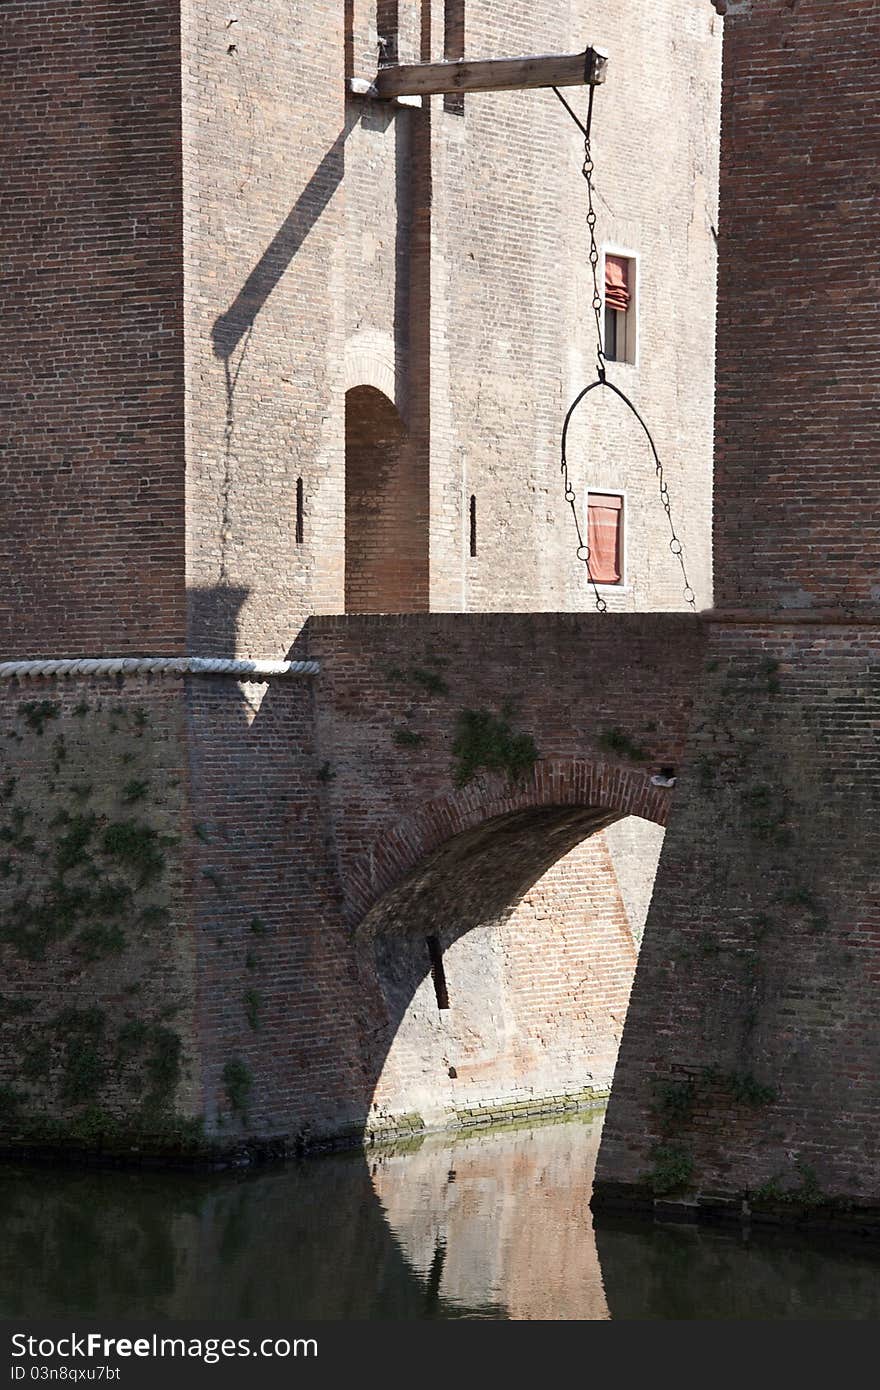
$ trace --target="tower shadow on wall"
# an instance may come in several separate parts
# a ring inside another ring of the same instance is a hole
[[[347,127],[337,137],[320,162],[294,205],[228,309],[215,320],[211,334],[214,355],[223,363],[225,397],[223,482],[221,491],[220,548],[220,579],[227,579],[227,549],[231,526],[230,507],[236,421],[236,393],[254,331],[255,320],[329,202],[342,180],[344,168],[344,144],[348,131]]]
[[[250,273],[230,306],[217,317],[210,332],[214,356],[223,362],[226,375],[228,403],[227,419],[233,414],[232,403],[240,370],[257,317],[322,215],[343,179],[345,143],[354,127],[359,123],[368,128],[385,130],[394,118],[394,111],[353,99],[344,126],[325,153],[273,238]]]
[[[370,128],[385,129],[393,119],[393,111],[371,103],[351,100],[345,124],[320,161],[285,219],[253,268],[230,306],[216,318],[211,331],[213,354],[223,364],[225,401],[223,482],[221,490],[220,549],[220,580],[227,580],[227,549],[231,526],[230,509],[235,443],[237,393],[255,331],[258,316],[329,204],[344,177],[344,147],[351,130],[359,123]]]
[[[233,659],[237,656],[237,641],[240,612],[250,592],[248,588],[223,584],[202,588],[189,587],[187,591],[187,650],[191,655],[204,657],[211,656]]]

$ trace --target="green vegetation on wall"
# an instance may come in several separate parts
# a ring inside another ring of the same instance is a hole
[[[454,782],[459,787],[465,787],[481,770],[502,775],[512,784],[521,783],[532,770],[539,754],[532,735],[516,732],[512,726],[513,709],[506,703],[498,716],[484,709],[476,710],[465,709],[458,714],[452,750],[454,761]]]
[[[174,989],[172,903],[177,806],[159,756],[166,733],[153,730],[148,709],[119,700],[112,705],[84,698],[66,712],[62,700],[22,701],[0,750],[0,944],[6,949],[8,982],[0,1001],[0,1024],[5,1024],[0,1091],[0,1141],[19,1144],[129,1144],[135,1135],[149,1136],[153,1147],[187,1147],[197,1142],[200,1123],[180,1118],[175,1109],[184,1069],[184,1039],[169,1023],[179,1001],[168,992]],[[15,979],[27,980],[28,988],[15,993]]]

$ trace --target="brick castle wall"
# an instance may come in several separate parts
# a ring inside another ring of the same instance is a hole
[[[727,17],[719,329],[715,552],[719,608],[818,610],[841,605],[852,611],[877,605],[880,594],[876,563],[877,478],[865,464],[877,447],[876,397],[880,338],[880,309],[864,247],[872,239],[880,212],[872,196],[874,152],[863,118],[877,96],[877,72],[865,40],[875,33],[875,8],[857,0],[796,5],[754,0]],[[810,67],[818,51],[825,69],[838,75],[834,97]]]
[[[0,552],[4,579],[0,608],[0,650],[5,658],[140,651],[174,655],[184,642],[182,206],[179,12],[174,0],[163,0],[134,15],[130,4],[109,2],[84,22],[83,6],[70,0],[39,4],[15,3],[4,7],[2,120],[11,137],[4,162],[5,212],[0,228],[4,279],[0,302],[9,333],[5,382],[0,391],[4,420],[0,489],[4,500]]]
[[[447,42],[443,5],[398,8],[354,0],[347,16],[329,3],[294,10],[260,0],[231,21],[200,2],[183,6],[183,121],[187,371],[188,573],[191,639],[201,651],[234,639],[241,654],[282,655],[310,614],[343,611],[345,596],[345,393],[371,387],[397,410],[407,441],[404,471],[367,497],[356,483],[379,563],[407,563],[392,588],[374,594],[379,610],[577,610],[590,604],[558,478],[559,429],[566,404],[591,375],[593,364],[580,137],[550,92],[504,93],[416,110],[344,95],[345,76],[374,74],[380,28],[402,61],[440,55]],[[616,0],[611,7],[566,2],[545,12],[521,3],[499,14],[474,5],[466,15],[466,50],[470,55],[580,48],[588,38],[612,49],[611,77],[597,98],[595,140],[603,242],[639,255],[639,363],[616,365],[613,375],[655,426],[701,606],[711,603],[709,543],[720,22],[708,6],[664,0],[648,27],[635,0]],[[595,397],[572,435],[576,488],[618,488],[627,494],[629,587],[611,598],[612,609],[682,609],[680,576],[669,551],[651,458],[635,423]],[[304,539],[296,540],[296,480],[303,482]],[[349,547],[349,604],[362,608],[358,579]],[[470,556],[470,495],[477,503],[477,555]],[[674,159],[666,151],[670,121],[684,133]],[[354,438],[347,457],[354,473],[359,455]]]
[[[583,838],[624,813],[664,821],[670,793],[650,784],[651,769],[678,759],[689,712],[689,674],[699,659],[703,634],[688,618],[670,615],[658,634],[644,617],[627,617],[628,639],[593,615],[559,617],[547,628],[534,615],[315,619],[303,649],[323,663],[317,678],[242,684],[219,677],[70,685],[47,681],[10,689],[0,887],[4,959],[12,1005],[4,1023],[5,1144],[41,1138],[47,1117],[64,1125],[52,1135],[104,1147],[197,1142],[188,1119],[199,1121],[203,1138],[232,1148],[249,1135],[290,1145],[391,1127],[413,1113],[415,1094],[430,1120],[447,1111],[449,1085],[424,1098],[444,1046],[457,1036],[458,1110],[581,1095],[607,1085],[635,952],[604,843]],[[514,778],[476,765],[469,784],[457,788],[454,742],[465,709],[499,714],[510,697],[510,660],[519,654],[521,670],[554,670],[556,679],[527,681],[507,716],[512,736],[534,738],[537,761]],[[419,1018],[429,975],[425,938],[436,930],[448,952],[453,1026],[445,1041]],[[573,695],[602,679],[591,713]],[[613,651],[619,672],[617,692],[602,675]],[[84,1035],[73,1051],[64,1031],[72,1021]],[[651,691],[660,678],[667,702],[658,710]],[[423,733],[420,741],[394,739],[400,727]],[[558,658],[570,641],[575,658],[564,667]],[[93,1087],[71,1083],[78,1066]]]
[[[515,94],[407,111],[345,96],[344,77],[373,67],[379,29],[404,59],[461,51],[461,8],[321,4],[291,9],[260,0],[229,16],[195,0],[135,17],[113,5],[88,29],[62,0],[40,12],[15,5],[17,158],[11,187],[30,229],[15,221],[9,316],[19,326],[10,491],[8,622],[1,655],[141,653],[284,656],[310,616],[355,608],[580,609],[587,599],[558,489],[558,429],[562,406],[590,372],[589,332],[578,137],[548,93]],[[450,782],[451,711],[420,702],[442,676],[412,628],[332,630],[307,636],[339,665],[312,704],[309,690],[192,681],[167,688],[188,786],[181,833],[180,931],[196,952],[182,967],[187,1013],[180,1044],[194,1067],[182,1114],[203,1116],[209,1134],[330,1132],[361,1121],[375,1082],[376,1055],[362,1039],[379,980],[363,984],[349,939],[355,862],[420,799],[457,796]],[[608,241],[640,255],[640,363],[618,371],[671,449],[670,477],[701,603],[710,601],[708,452],[711,397],[715,93],[720,40],[711,14],[666,0],[649,33],[633,0],[618,0],[611,13],[572,3],[547,16],[528,6],[466,16],[465,51],[475,54],[608,43],[617,77],[600,95],[596,129]],[[518,672],[533,671],[541,627],[518,617],[428,633],[441,658],[463,663],[456,697],[501,718],[508,696],[541,739],[546,762],[534,794],[551,806],[558,768],[568,766],[565,797],[594,793],[642,814],[667,799],[617,771],[621,748],[596,744],[617,731],[657,769],[680,755],[684,697],[675,675],[669,712],[645,692],[632,697],[631,633],[589,641],[592,662],[625,663],[609,683],[573,664],[596,698],[586,718],[582,689],[552,693],[557,668],[581,636],[553,628],[540,677],[551,689],[537,698]],[[577,436],[577,485],[626,489],[631,583],[611,607],[681,608],[677,569],[666,548],[649,459],[636,464],[628,425],[603,416],[601,458]],[[586,824],[549,825],[542,873],[562,854],[574,857],[517,909],[524,940],[519,965],[507,940],[509,980],[526,969],[537,939],[561,946],[587,866],[608,882],[602,841],[576,852]],[[364,390],[383,395],[402,426],[401,467],[380,488],[368,430],[345,429]],[[107,761],[96,735],[95,760],[113,804],[98,813],[79,871],[95,858],[135,779]],[[658,172],[657,151],[672,111],[688,133],[687,156]],[[351,718],[364,689],[353,663],[362,661],[392,728]],[[110,1033],[132,1022],[110,976],[98,989]],[[623,920],[604,895],[593,915],[613,935]],[[667,659],[644,634],[635,640],[650,672]],[[667,89],[643,81],[675,52]],[[469,555],[469,495],[477,499],[477,555]],[[339,796],[354,778],[359,801],[346,821]],[[118,1119],[128,1102],[110,1088],[101,1102]],[[565,1031],[549,991],[547,1037]],[[401,685],[378,670],[379,657],[407,673]],[[32,888],[45,905],[54,889],[36,872]],[[669,356],[673,336],[685,343],[680,372]],[[445,720],[437,748],[422,721]],[[121,1076],[106,1047],[101,1074]]]
[[[426,1124],[475,1124],[490,1115],[545,1110],[608,1094],[637,955],[604,836],[595,834],[561,858],[522,895],[492,914],[483,859],[456,867],[456,897],[465,903],[475,894],[469,875],[478,875],[489,919],[475,924],[467,910],[456,915],[454,902],[437,913],[434,894],[423,908],[388,926],[372,943],[387,1008],[393,1019],[401,991],[408,998],[388,1051],[375,1092],[370,1127],[377,1130],[414,1111]],[[432,976],[426,974],[427,938],[436,935],[441,948],[449,1008],[439,1009]],[[502,898],[510,894],[510,865],[496,868],[506,882]]]
[[[723,136],[716,525],[717,616],[642,948],[598,1165],[597,1205],[678,1201],[690,1211],[877,1227],[877,1188],[873,1162],[880,1111],[876,1031],[868,1021],[877,961],[875,810],[880,793],[874,723],[877,658],[872,545],[871,396],[877,316],[863,240],[877,211],[866,203],[866,164],[872,158],[863,115],[877,102],[879,74],[866,56],[879,26],[872,5],[754,1],[727,7]],[[816,56],[839,83],[816,82]]]
[[[189,769],[179,678],[156,683],[132,677],[125,680],[43,682],[3,687],[0,745],[0,954],[3,982],[0,1004],[0,1139],[4,1148],[32,1143],[78,1149],[105,1147],[115,1152],[186,1149],[200,1139],[194,1119],[202,1113],[202,1052],[198,1020],[196,948],[191,925]]]
[[[769,625],[715,629],[673,815],[666,835],[611,1098],[599,1173],[610,1201],[622,1183],[649,1202],[654,1194],[712,1205],[782,1201],[782,1213],[827,1203],[876,1204],[873,1171],[865,1160],[878,1126],[877,1037],[865,1020],[876,967],[876,849],[872,827],[878,795],[878,762],[869,732],[878,657],[875,633],[855,626],[830,630]]]

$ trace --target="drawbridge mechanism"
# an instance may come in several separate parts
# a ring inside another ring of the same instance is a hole
[[[599,48],[589,47],[583,53],[480,60],[458,60],[433,63],[399,64],[381,64],[374,79],[352,78],[348,87],[353,93],[387,100],[416,99],[438,95],[490,92],[603,84],[609,55]]]
[[[595,92],[606,81],[609,54],[593,45],[582,53],[479,60],[458,60],[409,64],[381,63],[374,79],[351,78],[347,86],[353,94],[401,104],[421,106],[423,98],[441,95],[550,88],[584,136],[583,176],[587,186],[587,216],[593,291],[591,305],[596,325],[596,378],[579,392],[566,413],[561,436],[561,468],[565,499],[571,508],[578,543],[577,558],[584,564],[598,611],[607,612],[607,604],[591,571],[589,537],[585,539],[567,456],[568,436],[572,418],[579,406],[598,389],[608,389],[631,413],[643,430],[653,460],[661,504],[667,518],[670,532],[669,549],[681,567],[685,603],[695,612],[695,594],[688,580],[682,543],[677,535],[672,516],[671,501],[659,452],[645,420],[625,393],[607,379],[602,316],[604,301],[599,285],[598,267],[600,258],[597,244],[591,135]],[[559,88],[585,85],[589,90],[586,122],[582,122]]]

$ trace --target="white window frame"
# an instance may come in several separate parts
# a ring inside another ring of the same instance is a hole
[[[621,501],[622,544],[621,549],[621,580],[614,584],[597,583],[594,587],[601,593],[606,592],[611,594],[629,591],[628,550],[628,507],[627,492],[617,487],[602,487],[598,485],[590,485],[587,490],[586,495],[585,536],[589,522],[589,498],[594,495],[619,497]],[[588,573],[588,583],[591,589],[594,584]]]
[[[620,341],[620,320],[623,320],[624,336],[624,356],[613,359],[616,364],[638,367],[640,343],[639,323],[640,259],[638,253],[620,246],[610,244],[602,246],[600,267],[602,294],[602,326],[604,347],[605,301],[605,270],[606,256],[616,256],[629,262],[631,267],[630,284],[631,299],[628,310],[624,313],[618,310],[618,348]]]

